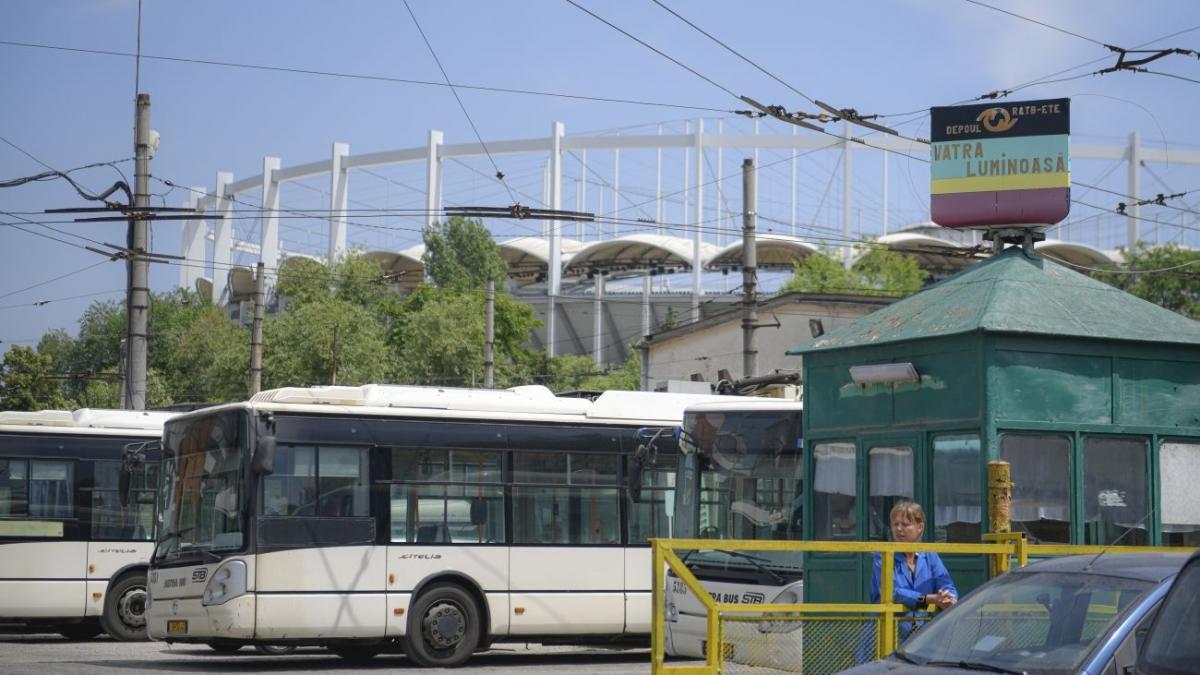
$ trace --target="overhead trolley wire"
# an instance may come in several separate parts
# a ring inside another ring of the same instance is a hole
[[[993,10],[1027,22],[1033,23],[1058,32],[1081,39],[1106,48],[1110,48],[1110,45],[1100,41],[1060,27],[1007,10],[987,4],[978,0],[965,0],[966,2]]]
[[[142,54],[141,59],[267,71],[415,85],[445,87],[450,86],[442,82],[299,68],[155,55]],[[723,113],[733,113],[730,109],[652,101],[586,95],[502,87],[462,84],[453,84],[455,88],[497,93],[537,96],[589,101]],[[0,45],[132,58],[137,57],[133,53],[110,50],[89,49],[4,40],[0,40]]]

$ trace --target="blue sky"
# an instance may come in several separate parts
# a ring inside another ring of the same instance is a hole
[[[663,1],[807,95],[866,112],[905,112],[959,101],[1107,56],[1097,44],[959,0],[839,3]],[[141,90],[152,94],[153,126],[163,138],[151,171],[181,185],[211,186],[218,169],[242,178],[260,173],[263,155],[280,156],[284,166],[328,158],[332,141],[349,142],[352,154],[419,146],[431,128],[444,131],[448,143],[472,141],[474,134],[446,88],[148,60],[141,62]],[[458,83],[665,102],[727,110],[746,106],[561,0],[494,2],[409,0],[451,78]],[[425,80],[442,77],[402,2],[147,2],[143,6],[143,54]],[[0,45],[0,135],[57,169],[132,157],[133,59]],[[0,231],[0,335],[2,346],[33,343],[49,328],[75,329],[79,314],[95,299],[120,299],[125,268],[73,246],[5,226]],[[1164,77],[1121,73],[1029,88],[1013,99],[1071,96],[1073,143],[1120,144],[1135,130],[1147,145],[1197,151],[1200,145],[1195,123],[1200,85]],[[568,134],[665,123],[669,131],[702,114],[710,131],[718,113],[462,90],[463,101],[486,141],[545,136],[553,120],[565,123]],[[998,6],[1098,41],[1130,47],[1185,29],[1197,29],[1153,46],[1200,48],[1200,4],[1188,1],[993,1]],[[813,113],[813,106],[646,0],[581,3],[737,93]],[[0,5],[0,40],[123,52],[135,51],[137,0],[8,0]],[[805,223],[836,228],[840,221],[835,152],[803,160],[806,184],[798,208]],[[889,205],[893,225],[918,218],[928,196],[928,165],[893,157]],[[411,209],[418,199],[402,185],[420,184],[419,171],[399,168],[351,186],[351,198],[362,204]],[[23,213],[84,204],[63,181],[54,181],[0,190],[0,210]],[[482,177],[493,170],[483,161],[447,171],[447,196],[474,203],[508,204],[504,191]],[[351,230],[351,240],[372,247],[403,247],[419,240],[419,222],[397,218],[390,233]],[[857,223],[879,212],[877,161],[856,163]],[[541,164],[536,158],[499,158],[510,182],[526,193],[541,194]],[[1126,169],[1113,163],[1081,162],[1073,165],[1073,177],[1121,190]],[[320,252],[320,225],[295,222],[285,228],[285,249]],[[284,207],[309,208],[326,202],[327,179],[284,190]],[[38,173],[42,166],[0,142],[0,180]],[[53,224],[56,228],[101,241],[122,242],[124,224]],[[1193,167],[1157,166],[1154,173],[1174,190],[1200,189],[1200,174]],[[1154,64],[1154,69],[1200,80],[1200,60],[1175,55]],[[790,209],[778,188],[780,176],[763,175],[759,210]],[[154,250],[178,253],[180,225],[163,223],[153,229]],[[119,176],[107,166],[74,174],[89,190],[103,189]],[[176,267],[160,265],[151,270],[153,290],[169,290],[179,278]],[[622,156],[622,181],[635,182],[648,157]],[[903,131],[927,137],[928,121],[917,117]],[[78,245],[82,240],[28,224],[28,229]],[[726,130],[750,130],[748,120],[726,116]],[[679,181],[678,160],[665,158],[667,181]],[[169,206],[180,206],[186,195],[178,189],[162,197]],[[515,224],[500,224],[496,236],[524,234]],[[741,157],[726,152],[724,174],[733,173]],[[1089,201],[1116,206],[1112,195],[1092,194]],[[1144,194],[1166,190],[1144,175]],[[255,240],[254,222],[246,221],[238,232]],[[1065,74],[1085,74],[1113,61],[1109,60]],[[595,158],[592,169],[606,172],[605,158]],[[132,179],[132,162],[117,165]],[[1077,206],[1072,218],[1094,215]]]

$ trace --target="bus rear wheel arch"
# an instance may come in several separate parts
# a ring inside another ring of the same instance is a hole
[[[418,665],[429,667],[455,667],[464,664],[484,641],[483,612],[475,595],[461,585],[449,582],[439,582],[431,585],[421,592],[412,604],[408,620],[406,640],[406,653]]]
[[[120,641],[143,641],[147,639],[146,624],[146,607],[148,596],[145,570],[134,570],[126,573],[110,583],[105,599],[101,622],[102,628],[113,638]]]

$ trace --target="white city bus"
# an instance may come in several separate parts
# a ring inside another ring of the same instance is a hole
[[[71,639],[87,639],[105,631],[115,638],[125,640],[145,639],[145,573],[152,547],[158,466],[157,443],[170,413],[85,409],[74,411],[0,412],[0,622],[48,626]],[[125,448],[133,449],[139,461],[125,462]]]
[[[669,535],[673,518],[674,432],[686,405],[718,397],[607,391],[594,401],[556,397],[542,386],[487,390],[368,385],[361,387],[289,388],[259,393],[251,401],[187,413],[169,422],[164,433],[163,523],[150,569],[149,633],[153,639],[227,646],[246,644],[321,644],[346,657],[368,657],[397,644],[420,666],[453,666],[497,640],[584,642],[645,639],[650,627],[650,537]]]
[[[674,537],[715,540],[712,549],[677,552],[709,593],[728,603],[799,603],[803,599],[802,560],[798,553],[757,551],[749,553],[723,548],[718,540],[802,540],[804,483],[803,479],[802,404],[796,400],[727,397],[719,401],[696,404],[685,410],[679,443],[682,454],[675,483]],[[665,643],[668,653],[680,656],[704,657],[706,649],[706,610],[678,578],[667,576]],[[747,665],[776,667],[769,653],[774,640],[753,634],[764,629],[776,632],[796,629],[800,624],[768,624],[747,623],[728,626],[728,631],[741,630],[751,634],[726,636],[730,642],[755,643],[758,661]],[[728,655],[731,662],[744,662],[737,648]]]

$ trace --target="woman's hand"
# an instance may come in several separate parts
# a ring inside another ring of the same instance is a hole
[[[930,604],[936,605],[939,609],[943,610],[955,604],[957,599],[953,593],[947,589],[943,589],[935,594],[928,594],[927,598]]]

